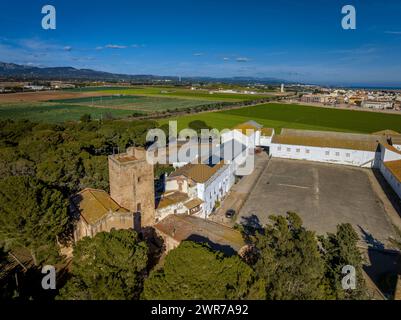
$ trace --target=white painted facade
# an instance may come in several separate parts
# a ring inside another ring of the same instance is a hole
[[[232,165],[225,165],[219,170],[205,183],[197,183],[197,197],[204,201],[203,206],[203,217],[209,216],[212,212],[214,208],[217,201],[221,201],[226,195],[229,191],[235,182],[235,177],[233,167]]]
[[[159,222],[170,214],[186,214],[188,211],[189,210],[185,207],[183,202],[179,202],[163,208],[158,208],[156,211],[156,222]]]
[[[401,183],[396,177],[392,175],[391,171],[387,168],[383,162],[381,162],[380,165],[380,171],[386,180],[390,185],[392,188],[396,193],[401,200]]]
[[[272,143],[270,149],[270,153],[273,157],[282,158],[304,160],[329,163],[346,165],[364,167],[370,168],[374,167],[377,160],[377,156],[376,152],[368,151],[321,147],[315,147],[294,145],[278,144]]]
[[[267,136],[261,135],[260,137],[259,144],[258,142],[257,146],[267,147],[270,147],[271,145],[272,137],[274,136]],[[274,132],[273,133],[274,135]]]
[[[388,149],[382,145],[380,146],[381,150],[381,159],[379,167],[380,171],[381,172],[383,176],[390,185],[394,191],[398,196],[401,200],[401,182],[398,178],[394,176],[390,170],[386,167],[385,163],[390,161],[394,161],[401,160],[401,154]]]

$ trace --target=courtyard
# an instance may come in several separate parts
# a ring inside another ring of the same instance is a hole
[[[393,227],[387,214],[383,203],[374,189],[368,175],[372,173],[367,169],[349,167],[329,164],[272,158],[265,168],[241,209],[237,218],[237,223],[259,225],[267,224],[269,215],[284,215],[290,211],[298,213],[304,222],[304,226],[320,235],[329,232],[335,232],[337,225],[341,223],[350,223],[360,235],[362,240],[371,247],[384,247],[389,237],[394,235]]]

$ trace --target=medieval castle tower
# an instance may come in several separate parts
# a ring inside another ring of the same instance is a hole
[[[148,163],[146,159],[146,150],[137,148],[129,148],[126,153],[123,153],[109,156],[109,173],[110,195],[119,205],[129,210],[137,215],[135,224],[137,229],[138,222],[141,228],[151,226],[155,223],[154,174],[153,169],[153,165]],[[137,220],[139,215],[140,221]]]

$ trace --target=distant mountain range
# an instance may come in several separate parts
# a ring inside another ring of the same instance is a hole
[[[20,80],[65,80],[110,81],[140,81],[147,82],[168,80],[178,82],[180,77],[174,76],[140,75],[118,74],[87,69],[79,69],[71,67],[39,67],[0,62],[0,78]],[[258,83],[271,84],[290,83],[287,81],[274,78],[233,77],[229,78],[197,77],[182,77],[180,81],[191,82],[212,82],[235,83]]]
[[[150,81],[153,80],[176,80],[178,77],[168,77],[148,75],[135,75],[117,74],[87,69],[79,69],[71,67],[39,67],[0,62],[0,77],[9,78],[30,79],[53,80],[90,80],[121,81],[144,80]]]

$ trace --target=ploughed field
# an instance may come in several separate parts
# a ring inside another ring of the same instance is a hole
[[[183,116],[176,118],[165,119],[158,121],[162,124],[168,123],[169,120],[177,120],[179,129],[186,128],[191,121],[198,120],[204,121],[209,126],[220,130],[226,128],[231,128],[238,124],[250,120],[254,120],[266,127],[272,127],[279,131],[283,128],[306,129],[314,130],[335,131],[369,133],[385,129],[390,129],[401,132],[401,115],[384,113],[338,109],[274,103],[265,104],[223,111],[205,113]]]

